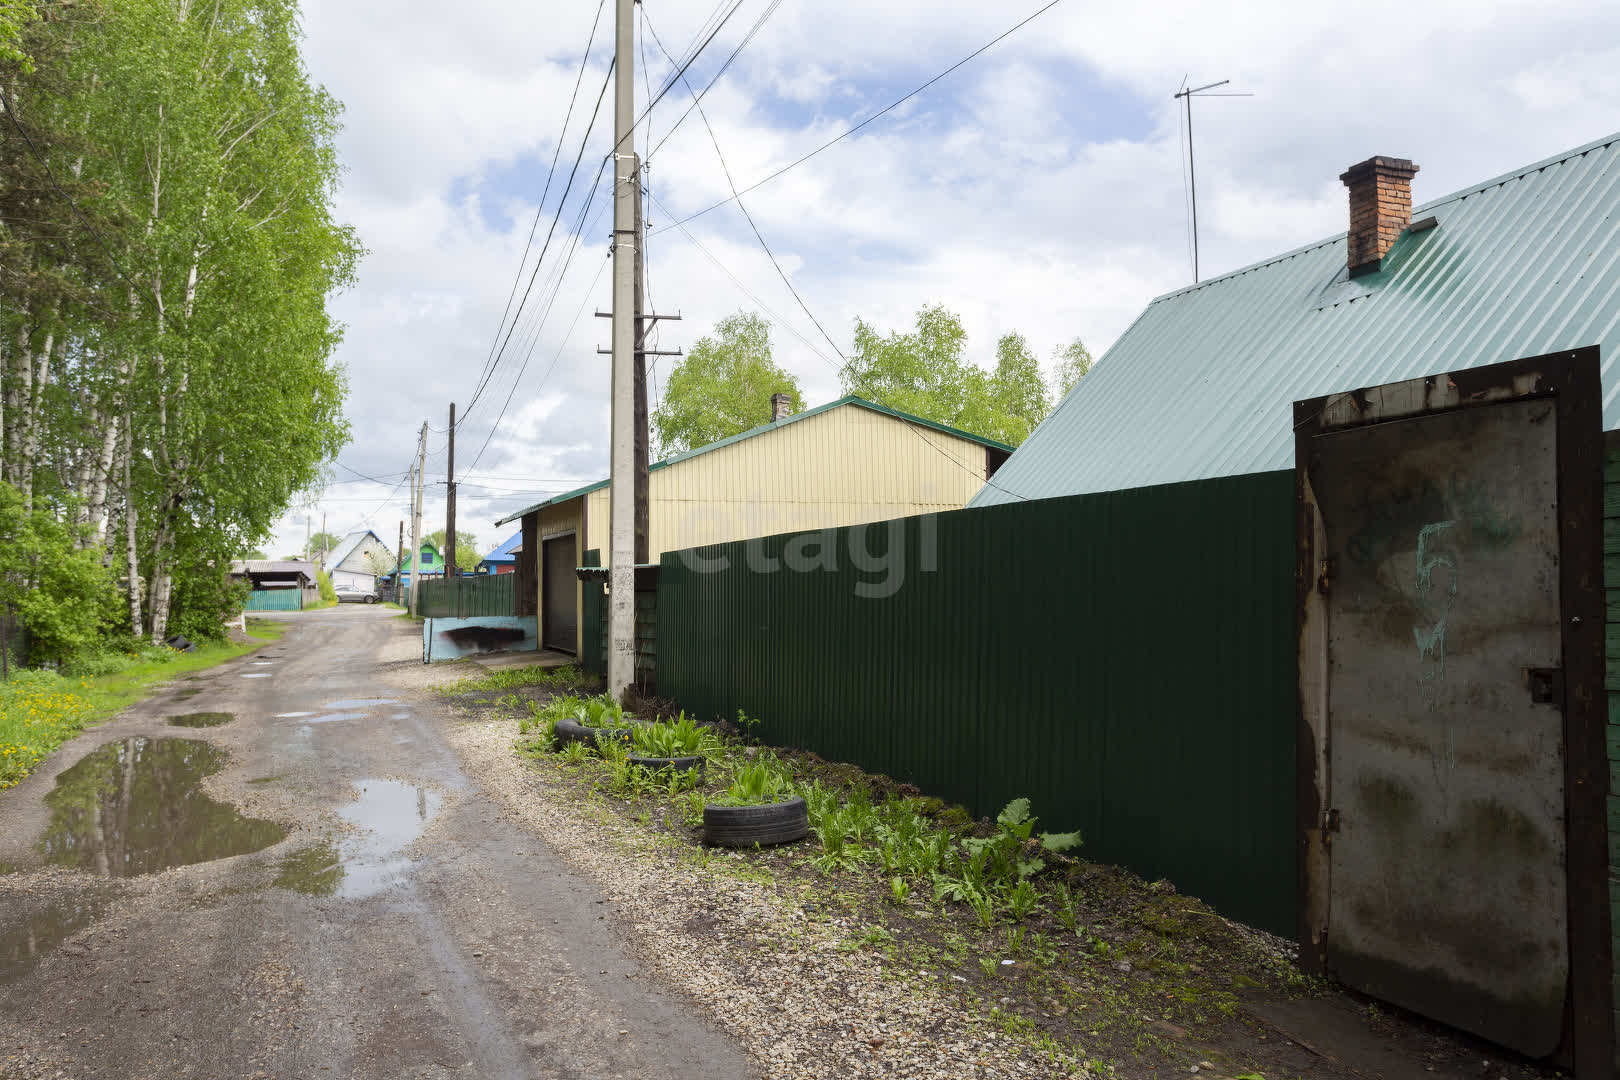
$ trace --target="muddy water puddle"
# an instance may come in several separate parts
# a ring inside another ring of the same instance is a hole
[[[100,916],[110,903],[110,898],[102,893],[55,902],[34,913],[16,927],[0,931],[0,985],[10,984],[33,970],[49,951]]]
[[[229,804],[210,797],[201,788],[201,779],[224,768],[229,755],[210,743],[190,739],[132,737],[103,745],[60,774],[52,791],[44,798],[53,815],[38,848],[49,863],[81,868],[105,877],[129,877],[261,850],[285,838],[286,828],[274,822],[245,817]]]
[[[383,706],[400,704],[396,699],[376,698],[363,698],[359,699],[344,700],[325,703],[323,708],[331,710],[347,710],[366,709]]]
[[[226,712],[197,712],[172,716],[168,720],[168,725],[196,728],[217,726],[231,722],[235,718],[234,714]]]
[[[367,780],[359,782],[360,798],[339,810],[339,816],[354,829],[334,842],[328,841],[298,850],[281,861],[275,884],[310,895],[361,898],[377,893],[397,881],[413,864],[406,852],[442,806],[442,795],[426,787],[393,780]]]

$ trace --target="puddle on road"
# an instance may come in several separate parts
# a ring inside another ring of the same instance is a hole
[[[264,678],[271,677],[271,673],[246,673],[239,676],[243,678]]]
[[[38,847],[50,863],[78,867],[106,877],[128,877],[258,851],[285,838],[285,827],[270,821],[244,817],[232,805],[213,799],[200,789],[202,778],[224,768],[229,755],[207,742],[186,739],[133,737],[99,747],[57,777],[55,788],[44,799],[53,816]]]
[[[346,875],[336,845],[328,841],[293,852],[280,861],[278,875],[274,881],[275,885],[312,896],[333,896]]]
[[[380,891],[412,864],[403,851],[419,837],[442,803],[442,795],[425,787],[392,780],[369,780],[359,782],[361,798],[338,812],[344,820],[357,827],[357,832],[345,837],[340,846],[345,873],[339,894],[346,897],[364,897]]]
[[[389,886],[413,864],[404,852],[420,835],[442,804],[442,795],[426,787],[393,780],[366,780],[358,782],[361,797],[338,811],[340,817],[355,828],[337,841],[306,847],[282,860],[276,884],[308,895],[359,898],[370,896]]]
[[[312,716],[304,722],[308,723],[322,723],[363,718],[367,715],[363,712],[356,711],[352,712],[340,712],[317,716]]]
[[[198,712],[168,717],[168,723],[172,726],[176,726],[197,728],[218,726],[230,722],[235,719],[234,714],[226,712]]]
[[[276,718],[297,718],[313,716],[316,713],[305,711],[296,711],[279,714],[276,714]]]
[[[324,708],[335,710],[343,710],[366,709],[387,705],[395,705],[400,703],[395,699],[369,698],[338,701],[325,703]]]
[[[10,984],[31,971],[51,949],[96,919],[107,906],[108,900],[103,896],[90,896],[56,902],[46,907],[16,928],[0,933],[0,985]]]

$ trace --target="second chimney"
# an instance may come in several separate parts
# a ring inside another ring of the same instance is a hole
[[[772,422],[780,421],[789,416],[791,409],[791,397],[785,393],[773,393],[771,400]]]
[[[1383,257],[1411,221],[1411,179],[1420,169],[1410,160],[1375,156],[1350,168],[1339,177],[1349,190],[1348,273],[1352,277],[1378,271]]]

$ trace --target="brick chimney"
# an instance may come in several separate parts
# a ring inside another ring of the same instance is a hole
[[[772,393],[771,400],[772,422],[784,420],[790,413],[791,407],[791,397],[785,393]]]
[[[1339,177],[1349,190],[1348,266],[1350,278],[1377,271],[1384,256],[1411,221],[1411,179],[1420,170],[1410,160],[1375,156],[1349,168]]]

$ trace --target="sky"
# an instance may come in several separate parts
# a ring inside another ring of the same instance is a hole
[[[668,53],[680,59],[736,0],[645,0],[636,17],[636,114],[669,85],[634,136],[649,185],[648,308],[682,318],[660,325],[657,347],[687,349],[729,313],[756,310],[771,322],[775,360],[798,379],[810,406],[839,397],[838,370],[857,316],[884,332],[908,329],[921,306],[941,304],[963,318],[971,360],[991,367],[998,337],[1017,330],[1044,359],[1078,337],[1099,357],[1154,297],[1192,282],[1186,114],[1171,96],[1179,87],[1231,80],[1218,91],[1253,95],[1196,99],[1192,116],[1200,277],[1209,278],[1345,230],[1348,203],[1338,174],[1375,153],[1415,160],[1417,204],[1612,133],[1620,121],[1620,5],[1599,2],[1414,0],[1397,8],[1301,3],[1059,3],[902,105],[741,198],[804,306],[790,292],[734,202],[679,223],[732,194],[726,171],[745,190],[952,67],[1047,3],[744,0],[674,85]],[[458,526],[488,551],[517,529],[498,518],[608,474],[609,322],[593,314],[611,308],[607,182],[595,183],[611,141],[612,85],[586,134],[612,55],[614,4],[606,3],[586,60],[596,0],[533,3],[305,0],[303,46],[310,75],[345,106],[337,216],[356,228],[367,250],[355,286],[330,301],[346,332],[336,357],[347,373],[351,441],[329,471],[329,483],[289,510],[264,548],[273,557],[301,549],[306,529],[373,529],[390,545],[409,520],[404,474],[429,423],[423,533],[443,528],[448,407],[457,403]],[[651,368],[655,397],[675,357]],[[714,135],[689,106],[696,91]]]

